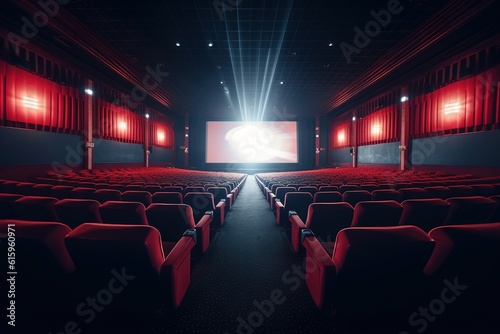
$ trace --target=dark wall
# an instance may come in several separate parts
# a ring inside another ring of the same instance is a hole
[[[431,165],[438,166],[465,166],[488,167],[500,167],[500,130],[488,131],[465,134],[442,136],[419,139],[412,140],[411,145],[411,162],[413,166]]]
[[[95,139],[94,142],[95,146],[93,152],[93,162],[98,164],[101,163],[144,163],[144,149],[143,145],[139,144],[135,144],[125,143],[108,140]]]
[[[174,150],[154,147],[149,157],[150,166],[156,165],[157,166],[167,166],[173,165],[174,161],[173,156],[174,158]]]
[[[381,164],[385,165],[398,164],[400,163],[400,159],[399,142],[394,142],[390,143],[378,144],[375,145],[359,146],[357,152],[358,164]]]
[[[330,161],[332,165],[341,164],[345,164],[349,163],[352,164],[352,157],[350,152],[350,148],[345,148],[341,149],[338,149],[330,150]]]

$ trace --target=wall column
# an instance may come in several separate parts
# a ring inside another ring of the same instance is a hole
[[[84,117],[83,128],[83,139],[85,144],[84,147],[84,169],[91,170],[93,166],[93,150],[94,146],[93,139],[93,82],[88,79],[85,82],[84,108],[83,119]]]
[[[351,150],[352,160],[352,164],[353,168],[358,166],[357,151],[358,147],[357,146],[357,127],[358,121],[356,112],[352,112],[352,126],[351,130],[352,135],[351,140],[352,145]]]
[[[409,135],[410,127],[409,104],[408,92],[409,92],[408,86],[404,86],[401,90],[400,115],[400,147],[399,145],[400,153],[400,170],[410,170],[411,166],[409,160],[410,153],[409,150]]]
[[[185,128],[184,135],[184,145],[185,149],[184,154],[184,167],[188,168],[189,166],[189,116],[187,113],[185,116],[185,125],[184,130]]]
[[[144,165],[147,169],[149,166],[149,157],[151,153],[151,149],[149,140],[150,138],[150,129],[149,118],[149,114],[146,113],[145,116],[144,127],[145,125],[144,134]]]

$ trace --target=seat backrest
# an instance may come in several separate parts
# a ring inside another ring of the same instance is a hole
[[[285,195],[290,192],[295,192],[297,188],[293,187],[277,187],[274,192],[276,195],[276,199],[278,199],[282,202],[284,202]]]
[[[51,196],[51,188],[54,186],[50,184],[35,184],[33,187],[33,195],[38,196],[52,197]]]
[[[12,204],[15,210],[18,218],[24,220],[42,221],[49,222],[59,222],[59,219],[55,210],[54,206],[58,201],[58,199],[53,197],[33,196],[25,196],[18,199]]]
[[[33,189],[33,188],[36,184],[35,183],[27,182],[19,182],[15,187],[15,193],[20,194],[27,196],[30,196],[35,195]]]
[[[183,196],[184,194],[184,188],[181,186],[164,186],[162,191],[165,192],[177,192],[182,194]]]
[[[144,225],[148,225],[147,218],[145,212],[145,207],[142,203],[138,202],[116,201],[108,201],[99,206],[99,212],[101,216],[103,223],[116,224]]]
[[[337,270],[336,283],[358,288],[359,296],[365,297],[364,293],[371,294],[381,294],[386,298],[388,293],[397,293],[397,286],[404,287],[404,282],[413,281],[417,278],[423,276],[423,270],[429,259],[434,247],[434,242],[425,232],[414,226],[397,226],[395,227],[383,227],[347,228],[341,231],[337,235],[332,258]],[[343,289],[339,286],[339,294],[352,289]],[[350,293],[346,293],[348,299]]]
[[[500,278],[500,268],[498,264],[500,260],[500,223],[488,223],[486,224],[473,224],[442,226],[434,228],[429,232],[429,236],[436,241],[436,247],[425,269],[425,273],[429,276],[439,279],[444,278],[451,279],[458,276],[460,283],[471,284],[477,284],[476,287],[484,286],[489,296],[495,286],[498,293],[498,281]]]
[[[320,186],[319,188],[319,192],[333,191],[337,191],[338,193],[338,186]]]
[[[93,199],[94,197],[94,193],[98,190],[94,188],[80,187],[76,187],[71,191],[70,198],[89,199]]]
[[[93,222],[98,223],[102,222],[99,210],[100,203],[96,200],[80,199],[65,199],[58,202],[54,206],[60,221],[68,226],[73,229],[82,224],[88,222]]]
[[[64,243],[64,237],[72,231],[69,227],[61,223],[51,222],[16,220],[0,220],[0,241],[1,245],[7,245],[7,240],[9,225],[13,226],[15,236],[16,270],[19,274],[16,279],[16,304],[23,305],[23,310],[31,303],[35,304],[41,300],[47,299],[43,304],[47,306],[68,294],[70,287],[70,278],[75,269],[74,263],[70,256]],[[3,286],[7,283],[3,279],[0,286],[5,291],[9,290]]]
[[[106,202],[107,201],[120,201],[122,200],[121,195],[122,194],[119,190],[113,189],[99,189],[93,194],[93,199],[97,200],[101,204]]]
[[[394,189],[381,189],[377,190],[372,191],[372,201],[391,200],[398,201],[399,199],[399,193]]]
[[[474,196],[474,189],[471,187],[467,185],[452,185],[447,187],[451,190],[450,198],[453,197],[463,197]]]
[[[318,193],[318,188],[314,186],[302,186],[298,188],[297,191],[302,192],[310,192],[313,197],[317,191]]]
[[[411,199],[426,198],[428,197],[428,193],[423,189],[421,188],[413,187],[411,188],[402,188],[398,190],[399,196],[399,202],[403,202],[404,200]]]
[[[187,229],[194,229],[196,223],[194,219],[192,208],[186,204],[175,204],[153,203],[146,209],[146,213],[149,224],[157,229],[160,233],[163,242],[177,242],[182,236]]]
[[[274,183],[270,189],[273,194],[276,194],[276,189],[279,187],[285,187],[285,184],[279,183],[275,184]]]
[[[142,203],[145,207],[148,207],[152,202],[152,194],[147,191],[141,190],[143,191],[130,190],[126,190],[128,191],[123,192],[121,196],[122,201],[138,202]]]
[[[496,187],[490,184],[476,184],[474,185],[470,185],[471,188],[473,188],[474,194],[476,196],[482,196],[487,197],[492,196],[496,194]]]
[[[349,203],[341,202],[337,203],[313,203],[309,205],[306,223],[305,222],[306,228],[311,229],[317,238],[322,242],[332,242],[335,240],[337,233],[341,230],[350,226],[352,220],[354,209]]]
[[[164,257],[160,234],[156,229],[150,226],[125,225],[119,224],[115,225],[87,223],[79,226],[66,236],[65,241],[68,250],[76,266],[76,272],[80,280],[85,281],[85,286],[80,287],[83,296],[93,291],[97,291],[108,285],[111,278],[121,277],[120,284],[124,287],[120,293],[113,296],[116,300],[109,306],[121,308],[136,307],[132,304],[149,299],[154,304],[162,294],[160,279],[160,272]],[[140,305],[141,309],[149,305]]]
[[[18,194],[0,193],[0,219],[14,219],[18,218],[15,208],[13,203],[17,200],[25,196]]]
[[[500,222],[500,195],[495,195],[493,196],[488,197],[496,203],[495,208],[491,215],[490,216],[489,221],[492,222]]]
[[[195,221],[198,222],[202,218],[206,211],[215,211],[214,197],[212,193],[206,192],[189,192],[184,195],[184,203],[192,207],[193,213]]]
[[[144,185],[144,190],[150,192],[152,196],[153,195],[157,192],[161,192],[163,190],[161,186],[157,185],[146,185],[145,187]]]
[[[192,192],[205,192],[205,190],[203,186],[189,186],[184,189],[185,193]]]
[[[354,213],[351,227],[373,227],[394,226],[398,226],[402,211],[402,206],[398,202],[391,200],[385,201],[363,201],[358,203],[354,208]]]
[[[143,185],[141,184],[129,184],[125,186],[125,191],[143,191],[144,189]]]
[[[476,224],[484,223],[488,222],[491,215],[495,209],[495,203],[493,200],[480,196],[470,196],[466,197],[455,197],[449,198],[445,201],[451,204],[450,210],[445,220],[444,225]]]
[[[354,190],[358,190],[359,188],[359,186],[358,185],[350,184],[346,184],[339,186],[339,191],[340,193],[344,193],[346,191]]]
[[[285,194],[284,203],[284,212],[287,216],[289,211],[295,211],[302,220],[302,221],[306,221],[307,217],[308,208],[310,204],[312,204],[313,200],[313,196],[308,192],[289,192]]]
[[[360,190],[365,190],[370,192],[370,193],[375,190],[380,189],[378,185],[374,184],[361,184],[359,187]]]
[[[349,203],[350,205],[354,207],[358,202],[365,201],[370,201],[372,196],[370,192],[366,190],[353,190],[349,191],[344,191],[342,201],[345,202]]]
[[[341,193],[337,191],[319,191],[314,195],[313,200],[314,203],[327,203],[338,202],[342,202],[343,197]]]
[[[418,227],[428,233],[432,228],[443,225],[450,208],[450,204],[443,200],[438,198],[430,198],[428,199],[412,199],[406,200],[401,203],[403,209],[399,223],[399,225],[413,225]]]
[[[223,200],[227,199],[227,189],[224,187],[210,187],[206,189],[206,192],[212,193],[214,197],[214,203],[219,203],[221,200],[225,199]]]
[[[61,185],[57,185],[52,187],[50,191],[51,197],[54,197],[60,199],[70,198],[71,197],[71,193],[74,188],[73,186]]]
[[[437,198],[445,200],[446,199],[450,197],[451,197],[452,192],[449,187],[443,186],[432,186],[430,187],[425,187],[424,189],[427,193],[427,198]]]
[[[179,192],[169,192],[164,191],[160,192],[157,192],[152,195],[152,203],[161,203],[178,204],[182,204],[183,202],[183,197],[181,193]]]

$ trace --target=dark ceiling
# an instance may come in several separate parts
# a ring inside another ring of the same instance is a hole
[[[124,0],[120,1],[74,0],[62,5],[33,39],[41,44],[57,48],[61,53],[75,58],[130,89],[136,86],[156,82],[144,81],[149,71],[155,73],[160,85],[149,90],[150,97],[168,113],[193,115],[211,119],[279,119],[337,111],[368,94],[373,93],[373,82],[379,87],[393,85],[410,73],[419,72],[449,53],[462,52],[480,39],[487,39],[498,34],[497,14],[498,2],[491,0],[474,1],[388,0],[333,1],[279,0]],[[7,29],[21,29],[23,15],[37,13],[42,9],[35,1],[3,0],[0,18]],[[369,29],[369,40],[355,40],[358,30]],[[384,24],[375,23],[374,13],[378,13]]]

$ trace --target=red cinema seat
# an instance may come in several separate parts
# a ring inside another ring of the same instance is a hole
[[[97,200],[98,202],[102,204],[108,201],[120,201],[122,200],[120,191],[115,189],[97,189],[93,196],[93,199]]]
[[[455,294],[456,298],[453,309],[466,314],[473,312],[491,312],[495,310],[497,315],[500,308],[500,287],[498,283],[500,279],[500,223],[488,223],[486,224],[473,224],[442,226],[434,228],[429,232],[429,236],[436,241],[436,247],[428,263],[425,268],[425,272],[432,280],[429,290],[429,296],[439,294],[443,287],[443,281],[448,280],[451,284],[462,287]]]
[[[307,217],[308,207],[313,201],[312,195],[308,192],[290,192],[285,195],[284,203],[280,202],[276,202],[276,223],[286,227],[287,230],[290,230],[290,224],[289,220],[288,215],[290,211],[294,211],[298,215],[302,221],[306,221]]]
[[[94,193],[98,190],[94,188],[80,187],[76,187],[71,191],[70,198],[81,199],[93,199],[94,197]]]
[[[18,219],[36,221],[55,222],[59,222],[59,219],[55,210],[54,206],[58,201],[58,199],[53,197],[31,196],[25,196],[13,202],[13,206],[16,212]]]
[[[15,193],[27,196],[31,196],[35,195],[33,189],[33,188],[36,184],[35,183],[25,182],[19,182],[15,187]]]
[[[341,230],[337,235],[332,253],[328,253],[310,230],[303,230],[301,235],[302,243],[306,250],[306,283],[315,304],[319,308],[331,305],[338,310],[361,312],[365,311],[380,312],[413,312],[417,298],[414,292],[420,290],[424,278],[423,270],[434,248],[434,241],[422,230],[413,226],[397,226],[395,227],[352,227]]]
[[[143,225],[148,225],[147,218],[145,212],[145,207],[142,203],[138,202],[114,201],[108,201],[99,206],[99,211],[103,223],[118,224]]]
[[[128,190],[121,194],[121,197],[122,201],[136,202],[140,202],[141,203],[147,208],[152,202],[152,194],[147,191],[138,191]]]
[[[354,214],[351,227],[371,227],[394,226],[398,226],[402,211],[402,205],[395,201],[390,200],[386,201],[369,201],[359,202],[354,208]]]
[[[1,188],[3,193],[8,193],[15,194],[16,192],[16,187],[19,182],[15,181],[8,180],[4,180],[2,184],[1,183]]]
[[[78,288],[83,298],[94,295],[104,287],[109,285],[110,279],[114,280],[114,285],[117,289],[122,288],[120,293],[113,294],[113,303],[108,305],[106,309],[116,309],[137,312],[156,310],[162,305],[176,308],[180,305],[190,283],[190,253],[196,242],[196,231],[188,230],[180,239],[170,251],[164,251],[159,231],[155,227],[147,226],[115,225],[89,223],[80,225],[67,236],[65,240],[69,252],[75,264],[77,277],[83,284]]]
[[[156,192],[156,193],[152,195],[152,203],[157,203],[176,204],[182,204],[183,202],[183,197],[181,193],[177,192],[167,192],[161,191],[163,192]]]
[[[291,238],[292,246],[295,252],[299,253],[301,243],[300,236],[300,232],[304,229],[311,229],[325,249],[332,248],[337,234],[341,229],[349,227],[351,223],[353,215],[353,208],[349,203],[341,202],[338,203],[313,203],[309,205],[307,217],[305,222],[296,214],[292,212],[289,217],[291,225]]]
[[[15,286],[16,318],[20,320],[32,321],[45,310],[53,317],[58,316],[56,312],[70,304],[73,286],[72,273],[76,269],[64,243],[64,238],[72,230],[67,226],[61,223],[36,221],[14,220],[0,220],[0,249],[4,250],[5,259],[7,263],[7,248],[9,231],[15,235],[15,268],[18,274],[16,277]],[[7,299],[7,292],[6,279],[2,279],[0,286],[5,293],[5,302]],[[16,322],[16,327],[24,333],[29,333],[21,330],[25,324]],[[39,304],[43,299],[43,305]]]
[[[309,192],[314,198],[315,193],[318,192],[318,188],[314,186],[302,186],[298,188],[297,187],[297,191],[302,192]]]
[[[408,199],[413,199],[428,198],[428,194],[424,189],[415,187],[413,188],[402,188],[398,190],[399,196],[398,202],[402,202]]]
[[[150,192],[152,196],[153,195],[157,192],[159,192],[163,191],[163,188],[161,186],[157,185],[146,185],[145,187],[144,185],[144,190]]]
[[[319,192],[333,191],[337,191],[339,190],[338,186],[320,186],[319,188]]]
[[[431,187],[427,187],[423,189],[427,192],[427,198],[436,198],[444,200],[451,197],[452,192],[449,187],[441,186],[433,186]]]
[[[372,191],[372,201],[391,200],[398,201],[399,199],[399,194],[397,190],[393,189],[381,189],[377,190]]]
[[[454,197],[465,197],[474,196],[474,190],[471,186],[465,185],[452,185],[447,187],[451,190],[451,194],[449,198]]]
[[[74,189],[74,187],[65,185],[56,185],[51,188],[50,193],[50,197],[54,197],[60,200],[66,198],[70,198],[72,190]]]
[[[50,184],[35,184],[33,187],[33,195],[38,196],[51,197],[51,188],[54,186]]]
[[[284,202],[285,195],[290,192],[295,192],[297,188],[291,187],[277,187],[274,194],[270,194],[270,200],[269,205],[270,203],[271,210],[275,211],[276,206],[275,204],[277,200],[281,202]]]
[[[186,229],[196,229],[197,235],[197,247],[200,254],[204,253],[208,249],[210,241],[210,224],[213,218],[212,212],[206,212],[200,220],[195,222],[192,209],[189,205],[183,204],[174,204],[154,203],[147,208],[146,213],[149,224],[154,227],[160,232],[163,244],[164,250],[171,249],[182,236]]]
[[[73,229],[82,224],[88,222],[93,222],[98,223],[102,222],[101,217],[99,211],[100,204],[98,201],[89,199],[65,199],[60,201],[55,204],[55,209],[57,213],[60,222],[65,224]]]
[[[479,196],[470,196],[466,197],[457,197],[449,198],[445,201],[451,204],[450,210],[445,220],[444,225],[478,224],[488,222],[491,215],[494,211],[496,205],[494,201],[485,197]]]
[[[182,194],[183,196],[184,194],[184,188],[181,186],[164,186],[162,191],[165,192],[177,192]]]
[[[495,208],[491,215],[490,216],[489,221],[492,222],[500,222],[500,195],[496,195],[494,196],[490,196],[489,199],[493,200],[496,204],[495,203]]]
[[[14,207],[14,202],[24,196],[20,194],[16,194],[0,193],[0,219],[14,219],[18,218],[16,211]]]
[[[205,192],[205,190],[203,186],[189,186],[184,189],[185,193],[192,192]]]
[[[226,203],[226,212],[230,210],[232,206],[234,197],[233,198],[233,194],[228,194],[227,189],[224,187],[210,187],[206,189],[206,192],[212,193],[214,197],[214,203],[218,203],[221,201],[225,201]]]
[[[314,195],[313,200],[314,203],[325,203],[342,202],[343,196],[340,192],[336,191],[319,191]]]
[[[496,194],[496,187],[490,184],[474,184],[476,185],[471,185],[469,186],[473,189],[475,197],[476,196],[482,196],[487,197],[492,196]]]
[[[353,208],[358,202],[365,201],[370,201],[372,196],[370,192],[366,190],[354,190],[350,191],[346,191],[343,193],[343,197],[342,202],[346,202],[350,204]]]
[[[431,198],[427,199],[412,199],[401,202],[403,209],[399,223],[399,225],[413,225],[418,227],[428,233],[432,228],[443,225],[448,213],[450,209],[450,204],[441,199],[435,198]]]
[[[359,186],[354,184],[347,184],[339,186],[339,192],[343,194],[346,191],[359,190]]]
[[[212,211],[214,216],[214,220],[215,226],[212,228],[223,226],[224,222],[225,210],[226,202],[220,202],[215,205],[214,202],[214,197],[212,193],[206,192],[191,192],[185,194],[184,199],[184,204],[190,205],[193,210],[193,213],[195,221],[200,221],[207,211]]]
[[[129,184],[125,186],[125,191],[143,191],[144,189],[143,185],[141,184]]]

